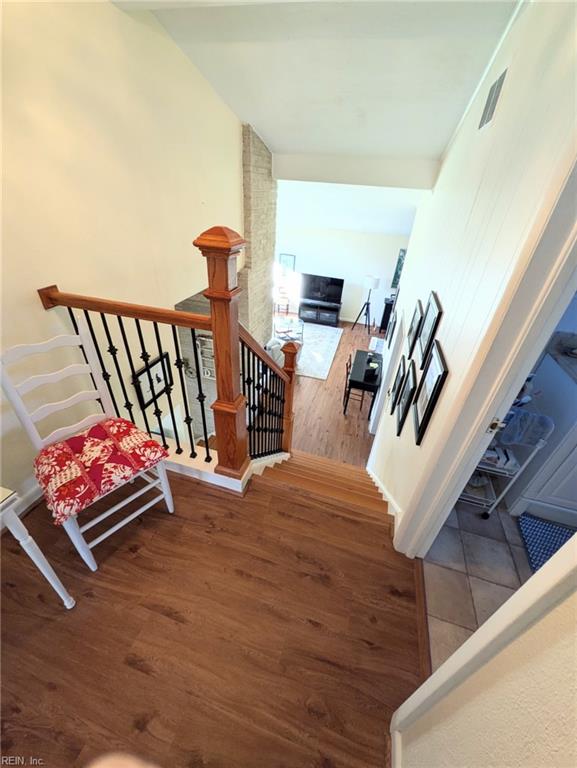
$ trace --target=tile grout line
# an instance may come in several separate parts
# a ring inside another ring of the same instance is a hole
[[[464,576],[468,578],[474,578],[485,583],[500,587],[511,589],[518,589],[518,588],[512,587],[472,574],[452,568],[449,566],[432,561],[425,560],[426,563],[449,571],[452,573],[456,573]]]
[[[475,613],[475,619],[478,625],[474,628],[468,627],[455,621],[451,621],[447,619],[437,616],[433,613],[428,612],[427,616],[435,619],[444,623],[459,627],[459,628],[464,629],[471,632],[475,632],[479,627],[477,620]]]

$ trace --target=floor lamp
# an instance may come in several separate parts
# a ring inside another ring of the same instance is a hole
[[[368,291],[367,299],[363,305],[352,327],[354,329],[360,318],[364,313],[364,324],[367,329],[368,334],[370,335],[371,324],[370,309],[370,305],[371,291],[378,289],[380,281],[379,278],[368,275],[365,277],[364,284]]]

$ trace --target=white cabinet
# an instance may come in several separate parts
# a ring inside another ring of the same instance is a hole
[[[528,510],[534,512],[540,516],[563,524],[577,526],[577,424],[565,436],[563,440],[533,477],[512,506],[510,512],[514,515],[519,515]]]

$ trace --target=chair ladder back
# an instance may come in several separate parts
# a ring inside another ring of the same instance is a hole
[[[83,321],[78,322],[78,335],[63,335],[35,344],[14,346],[0,356],[0,375],[2,387],[15,412],[36,449],[40,450],[47,445],[77,433],[102,420],[104,414],[92,414],[75,423],[55,430],[43,438],[39,433],[35,424],[50,415],[80,403],[100,400],[105,414],[111,416],[115,415],[111,398],[99,368],[96,352],[87,327]],[[6,369],[8,365],[38,354],[66,347],[78,348],[83,347],[87,362],[72,364],[50,373],[33,375],[16,384]],[[63,400],[47,403],[33,410],[24,402],[23,395],[34,390],[40,386],[61,381],[73,375],[91,374],[96,388],[79,392]]]

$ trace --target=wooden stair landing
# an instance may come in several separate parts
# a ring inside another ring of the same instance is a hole
[[[289,487],[293,492],[307,496],[314,496],[325,500],[342,508],[348,516],[367,519],[392,529],[393,518],[388,514],[388,506],[365,469],[307,453],[295,451],[288,460],[265,469],[262,475],[254,477],[252,482],[261,487],[272,487],[276,484]]]

